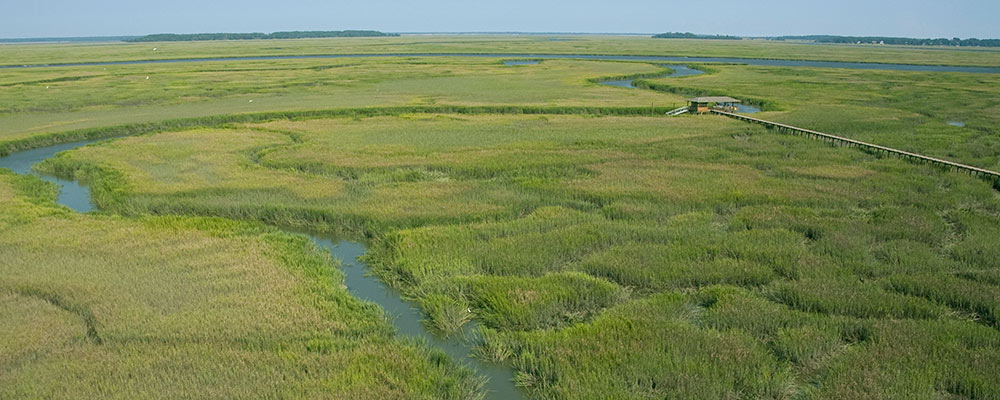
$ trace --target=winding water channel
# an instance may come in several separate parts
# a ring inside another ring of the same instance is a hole
[[[650,77],[650,79],[669,77],[675,77],[692,76],[704,74],[703,71],[688,67],[687,65],[677,64],[673,64],[669,65],[661,65],[659,66],[671,69],[674,72],[658,76]],[[618,87],[629,88],[636,88],[633,83],[637,79],[626,79],[624,80],[616,80],[602,81],[601,84]]]
[[[490,399],[524,399],[523,394],[515,387],[513,370],[505,366],[486,362],[473,357],[474,344],[472,335],[479,330],[474,320],[464,327],[463,332],[444,339],[433,334],[423,325],[424,314],[416,304],[403,299],[399,292],[378,280],[369,270],[369,266],[359,260],[367,251],[366,246],[359,242],[300,232],[292,232],[307,235],[320,247],[328,251],[335,258],[341,260],[348,292],[357,298],[376,303],[389,314],[397,333],[401,336],[423,342],[432,348],[443,351],[452,359],[466,364],[488,379],[485,388]],[[35,165],[63,151],[72,150],[105,139],[60,144],[14,153],[0,159],[0,168],[10,169],[18,174],[31,174],[58,185],[61,189],[56,202],[83,214],[94,209],[89,187],[76,182],[34,172]]]
[[[366,246],[359,242],[305,232],[293,232],[307,235],[320,247],[330,252],[333,257],[340,260],[345,277],[345,285],[349,293],[360,299],[376,303],[391,316],[391,320],[396,331],[401,336],[423,342],[431,347],[442,351],[454,360],[463,362],[488,379],[485,386],[489,399],[524,399],[524,395],[514,384],[514,373],[512,369],[502,365],[485,362],[473,356],[475,344],[474,336],[479,326],[474,320],[466,324],[462,331],[444,339],[432,333],[423,324],[425,314],[417,305],[404,299],[398,291],[386,285],[370,273],[369,266],[359,260],[367,251]],[[8,168],[19,174],[33,174],[60,187],[57,203],[81,213],[89,212],[95,208],[88,187],[77,182],[37,173],[33,170],[35,165],[63,151],[71,150],[106,139],[100,139],[67,143],[18,152],[0,158],[0,168]],[[664,76],[676,77],[702,74],[704,72],[682,65],[669,65],[673,72]],[[606,85],[633,88],[632,80],[601,82]],[[537,65],[540,60],[509,60],[505,65]]]
[[[504,366],[481,361],[471,356],[474,344],[469,335],[477,331],[475,322],[468,323],[463,333],[447,338],[441,338],[429,332],[422,322],[424,314],[416,305],[403,299],[399,292],[387,286],[369,273],[369,267],[358,259],[368,250],[363,243],[318,235],[309,234],[313,241],[342,262],[347,290],[358,298],[376,303],[392,316],[392,322],[399,335],[425,342],[429,346],[443,351],[455,360],[462,361],[489,379],[487,384],[488,398],[505,399],[524,399],[523,393],[515,387],[513,370]],[[449,54],[427,53],[421,54],[315,55],[183,59],[82,63],[50,65],[0,66],[0,68],[35,68],[61,66],[81,66],[224,61],[278,60],[283,59],[389,57],[405,56],[410,57],[517,57],[521,59],[508,61],[506,65],[525,65],[536,64],[543,59],[588,59],[686,63],[709,62],[723,62],[770,66],[838,68],[873,70],[992,73],[1000,73],[1000,67],[971,67],[883,64],[726,58],[568,55],[522,54]],[[35,174],[47,181],[56,183],[60,188],[58,203],[81,213],[94,210],[89,188],[77,182],[39,174],[33,171],[34,166],[62,151],[66,151],[99,141],[92,140],[61,144],[19,152],[0,158],[0,168],[8,168],[19,174]],[[697,75],[703,72],[681,64],[662,65],[674,72],[663,76],[676,77]],[[634,89],[633,80],[601,82],[606,85]],[[743,112],[760,111],[749,107],[739,110]]]
[[[5,157],[0,157],[0,168],[7,168],[18,174],[33,174],[46,181],[53,182],[59,186],[60,192],[57,199],[58,203],[80,213],[91,211],[95,207],[91,200],[89,188],[77,182],[40,174],[34,172],[33,167],[40,162],[52,157],[57,153],[74,149],[100,140],[90,140],[60,144],[13,153]]]
[[[4,65],[0,68],[32,68],[145,64],[237,61],[360,58],[412,57],[465,57],[539,59],[566,59],[624,61],[639,61],[673,63],[730,63],[757,66],[829,68],[842,68],[846,69],[933,72],[1000,73],[1000,67],[929,65],[827,61],[814,61],[794,60],[712,57],[642,56],[567,54],[529,54],[507,53],[381,53],[379,54],[331,54],[228,57],[190,58],[73,63]]]
[[[705,73],[703,71],[681,64],[672,64],[668,65],[659,65],[662,67],[669,68],[673,72],[662,75],[650,77],[647,79],[653,79],[669,77],[675,78],[679,77],[700,75]],[[601,81],[600,84],[604,85],[624,88],[635,89],[634,81],[638,79],[625,79],[623,80],[615,80]],[[760,112],[760,108],[748,105],[738,104],[736,112],[750,114]],[[523,65],[521,64],[505,64],[508,65]]]
[[[422,321],[426,316],[417,305],[404,299],[398,291],[386,285],[369,272],[369,266],[359,260],[367,251],[366,246],[359,242],[305,232],[294,232],[307,235],[321,248],[329,251],[332,256],[340,260],[348,292],[360,299],[376,303],[390,315],[396,332],[401,336],[423,342],[433,348],[443,351],[454,360],[463,362],[488,379],[485,386],[490,399],[523,399],[524,395],[514,386],[514,373],[512,369],[501,365],[485,362],[473,356],[474,343],[472,339],[479,326],[474,320],[466,324],[462,332],[445,339],[429,332]],[[7,168],[18,174],[31,174],[58,185],[60,190],[57,202],[77,212],[84,213],[94,209],[90,189],[78,182],[34,172],[35,165],[61,152],[71,150],[106,139],[66,143],[18,152],[0,158],[0,168]],[[704,72],[681,65],[671,65],[672,73],[663,76],[679,76],[696,75]],[[632,80],[603,82],[607,85],[634,88]],[[537,60],[511,60],[506,65],[528,65],[539,64]]]

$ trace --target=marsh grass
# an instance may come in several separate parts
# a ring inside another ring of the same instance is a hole
[[[853,280],[840,280],[824,279],[822,280],[801,280],[793,282],[783,282],[775,286],[773,297],[779,302],[804,311],[826,314],[848,315],[860,318],[884,318],[933,319],[948,315],[949,308],[918,297],[901,296],[890,292],[885,292],[878,284]]]
[[[661,115],[669,111],[670,107],[630,107],[542,106],[402,106],[398,107],[372,107],[302,111],[271,112],[217,115],[204,117],[180,119],[95,128],[89,128],[52,133],[36,134],[27,137],[3,141],[0,155],[7,155],[13,152],[68,142],[173,131],[197,128],[219,127],[232,124],[257,123],[278,120],[302,120],[337,117],[353,118],[357,119],[381,116],[391,116],[416,113],[431,114],[451,113],[473,115],[495,114],[524,115],[604,115],[613,116],[618,115],[651,116]]]
[[[145,217],[138,219],[74,214],[54,203],[53,184],[0,171],[0,319],[0,397],[33,397],[64,398],[116,396],[149,398],[237,396],[387,398],[475,398],[481,395],[481,379],[433,349],[396,340],[392,329],[379,307],[353,299],[341,285],[342,275],[307,238],[278,232],[260,225],[215,218]]]
[[[925,298],[961,310],[973,313],[982,324],[996,328],[1000,328],[1000,291],[997,287],[989,285],[948,276],[941,276],[931,277],[926,275],[890,276],[886,286],[890,289],[902,293]]]
[[[536,278],[480,277],[468,278],[472,306],[477,310],[477,318],[483,323],[491,328],[516,331],[558,328],[588,320],[607,308],[629,299],[628,292],[618,286],[585,274],[569,272],[551,274]]]
[[[21,268],[1,280],[61,297],[0,294],[1,315],[53,334],[13,357],[53,357],[41,347],[68,340],[76,346],[59,360],[27,367],[5,387],[18,395],[33,382],[57,394],[67,383],[46,378],[53,365],[80,374],[80,359],[98,360],[102,368],[82,374],[99,388],[119,389],[120,382],[95,378],[139,371],[145,376],[176,359],[213,359],[247,368],[229,373],[197,360],[185,370],[166,368],[156,392],[183,398],[187,387],[211,387],[227,395],[305,397],[318,393],[350,397],[476,398],[482,382],[438,352],[396,340],[379,309],[346,296],[326,261],[304,239],[261,228],[256,222],[365,236],[373,243],[366,259],[382,279],[422,305],[430,328],[445,335],[461,332],[473,317],[481,322],[478,356],[515,367],[518,384],[534,398],[880,398],[991,397],[1000,390],[997,279],[1000,202],[994,189],[972,178],[779,134],[710,116],[660,117],[678,98],[661,92],[726,94],[764,105],[767,118],[983,166],[994,165],[992,76],[752,67],[732,65],[703,66],[709,74],[675,80],[646,79],[653,91],[608,89],[586,81],[601,76],[656,73],[652,66],[551,60],[531,68],[501,68],[495,60],[449,61],[406,57],[366,74],[371,62],[290,62],[259,72],[266,64],[204,67],[203,71],[168,70],[178,81],[200,82],[177,93],[204,95],[198,110],[176,108],[156,91],[140,92],[134,105],[108,100],[105,110],[82,110],[44,96],[34,98],[38,116],[60,115],[54,128],[26,124],[3,132],[5,152],[78,138],[136,135],[61,154],[38,169],[91,183],[103,216],[75,216],[51,204],[52,186],[18,178],[0,188],[3,255]],[[572,50],[664,51],[704,46],[693,52],[787,56],[806,47],[753,43],[629,42],[585,39]],[[265,112],[223,105],[248,93],[242,83],[203,94],[212,79],[238,76],[247,69],[267,75],[264,91],[279,97],[291,89],[324,97],[343,89],[365,92],[338,104],[292,94]],[[811,47],[813,58],[980,63],[996,54]],[[533,38],[487,41],[475,38],[457,43],[417,40],[414,48],[446,50],[535,48]],[[6,75],[3,90],[22,90],[47,79],[58,85],[97,84],[100,78],[56,70],[34,77]],[[86,341],[85,306],[104,345],[129,341],[112,353],[93,353]],[[70,121],[88,113],[132,124],[72,130]],[[172,110],[185,117],[156,123],[121,116],[145,109]],[[25,47],[23,59],[59,59],[54,47]],[[305,84],[318,72],[350,78],[320,89]],[[98,53],[113,58],[135,58],[138,48],[113,46]],[[104,287],[98,279],[127,273],[130,287]],[[25,335],[13,334],[0,349],[22,349]],[[183,48],[184,54],[221,51],[210,44]],[[389,39],[370,43],[373,50],[402,44]],[[940,103],[952,97],[968,103],[966,110]],[[333,42],[302,41],[288,48],[319,44],[318,52]],[[966,128],[946,127],[944,120],[966,120]],[[122,260],[109,266],[95,262],[103,257]],[[251,43],[237,47],[268,53]],[[278,380],[291,386],[260,386]]]
[[[263,40],[230,42],[121,43],[93,45],[67,44],[27,44],[5,45],[0,54],[0,65],[48,64],[95,61],[167,59],[207,57],[240,57],[270,55],[442,53],[482,53],[535,54],[590,54],[692,56],[725,57],[904,63],[935,65],[963,65],[996,66],[1000,57],[1000,51],[988,48],[962,48],[911,46],[858,46],[824,45],[770,41],[663,39],[604,36],[540,36],[532,35],[500,37],[493,35],[436,35],[423,37],[405,36],[396,38]],[[161,49],[154,53],[152,47]]]
[[[118,125],[149,124],[170,120],[215,117],[237,114],[373,107],[489,106],[582,107],[615,107],[664,106],[666,96],[646,91],[622,91],[587,83],[588,78],[611,74],[656,71],[657,67],[645,63],[561,60],[550,61],[524,74],[497,64],[498,58],[426,58],[401,57],[387,59],[250,61],[96,67],[64,67],[51,70],[0,70],[0,141],[23,140],[31,137]],[[681,99],[672,99],[668,104],[680,103]],[[89,73],[81,75],[81,68]]]
[[[422,305],[430,328],[447,335],[462,331],[473,317],[483,325],[478,356],[514,366],[520,386],[540,398],[626,396],[726,397],[739,393],[753,397],[858,395],[857,386],[883,395],[926,396],[941,392],[978,395],[994,390],[987,362],[998,355],[995,286],[989,280],[998,228],[992,223],[1000,209],[994,190],[972,178],[779,135],[706,115],[671,119],[637,116],[504,115],[407,113],[396,116],[282,120],[138,136],[89,147],[51,159],[43,169],[90,180],[105,210],[133,215],[148,213],[213,215],[330,230],[348,226],[373,240],[367,260],[379,277]],[[892,342],[918,331],[922,340]],[[923,362],[955,367],[922,369]],[[848,361],[865,367],[847,371]]]
[[[1000,169],[1000,142],[996,138],[998,122],[997,104],[989,99],[996,93],[998,78],[995,74],[944,73],[875,71],[840,69],[762,67],[714,65],[712,73],[681,79],[654,79],[647,82],[649,88],[672,93],[734,96],[761,107],[766,111],[782,111],[762,114],[762,118],[814,130],[994,170]],[[949,126],[947,121],[963,121],[964,127]]]
[[[723,332],[700,329],[690,322],[677,318],[686,311],[684,295],[665,293],[617,307],[598,317],[590,324],[578,325],[563,330],[529,332],[515,336],[521,343],[519,355],[512,363],[519,369],[518,383],[540,398],[599,397],[606,395],[625,397],[638,396],[721,397],[740,395],[765,398],[782,397],[791,374],[763,347],[737,332]],[[597,365],[614,365],[614,368],[592,368]],[[601,386],[591,385],[592,380],[602,382]],[[587,364],[579,364],[580,359],[587,359]]]

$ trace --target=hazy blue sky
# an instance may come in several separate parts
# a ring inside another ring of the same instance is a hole
[[[117,0],[0,0],[0,37],[49,37],[211,32],[268,32],[286,30],[374,29],[392,32],[435,31],[654,32],[677,31],[745,35],[820,34],[1000,38],[1000,0],[921,0],[899,1],[858,0],[777,0],[773,1],[687,0],[580,0],[563,2],[540,0],[435,0],[413,1],[366,0],[346,1],[295,0],[163,0],[152,2]]]

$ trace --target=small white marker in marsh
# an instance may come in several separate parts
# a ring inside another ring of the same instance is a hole
[[[254,100],[250,99],[252,100],[249,100],[249,103],[253,103]]]
[[[146,80],[150,80],[148,79],[151,77],[147,76],[145,78]]]
[[[157,48],[155,47],[154,46],[153,51],[157,51]]]

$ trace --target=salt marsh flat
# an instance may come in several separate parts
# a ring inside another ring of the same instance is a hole
[[[8,152],[85,138],[108,139],[59,154],[35,166],[36,172],[87,183],[98,210],[78,215],[54,203],[53,186],[32,177],[0,172],[0,327],[0,393],[15,397],[192,397],[489,398],[482,374],[465,361],[396,334],[392,316],[345,291],[340,264],[297,231],[363,241],[370,272],[423,312],[425,330],[446,340],[467,341],[480,361],[512,370],[517,391],[528,398],[990,398],[999,393],[1000,335],[1000,184],[780,133],[713,115],[665,116],[693,95],[729,95],[762,107],[761,117],[995,170],[1000,168],[996,96],[1000,75],[690,63],[705,74],[670,78],[659,63],[562,59],[505,66],[505,57],[396,56],[373,58],[269,60],[0,69],[0,146]],[[430,52],[646,54],[995,66],[998,52],[809,45],[750,41],[659,40],[621,37],[405,36],[401,38],[249,41],[236,43],[168,43],[152,57],[146,44],[0,46],[0,65],[243,55]],[[601,85],[602,79],[637,78],[635,89]]]

